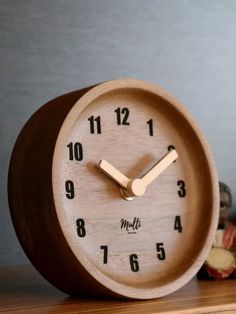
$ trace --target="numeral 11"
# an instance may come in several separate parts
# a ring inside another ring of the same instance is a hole
[[[101,134],[101,117],[99,116],[95,118],[94,116],[90,116],[92,117],[88,118],[88,120],[90,123],[90,133],[93,134],[98,133],[96,134]]]

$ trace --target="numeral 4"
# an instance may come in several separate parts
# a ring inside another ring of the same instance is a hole
[[[181,217],[179,216],[175,216],[174,229],[175,230],[177,230],[180,234],[182,232],[183,228],[181,222]]]

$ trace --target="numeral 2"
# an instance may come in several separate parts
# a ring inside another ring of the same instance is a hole
[[[118,108],[115,110],[114,111],[116,112],[117,118],[117,124],[120,125],[129,125],[128,119],[129,117],[129,109],[125,107],[123,108]]]
[[[174,147],[176,146],[170,145],[169,145],[167,149],[169,150],[167,151],[170,151],[176,148]],[[175,161],[177,160],[173,161],[173,162],[177,162]]]

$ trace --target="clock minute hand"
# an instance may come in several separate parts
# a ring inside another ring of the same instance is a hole
[[[131,180],[128,185],[127,190],[130,195],[136,196],[140,196],[144,194],[148,185],[154,181],[170,164],[178,158],[178,154],[177,154],[176,150],[173,149],[165,155],[163,156],[161,160],[160,160],[140,178],[138,179]]]
[[[120,171],[113,166],[107,161],[105,160],[101,160],[98,164],[98,168],[100,169],[114,181],[120,185],[121,187],[126,189],[128,185],[131,180],[120,172]]]
[[[177,154],[176,150],[173,149],[165,155],[147,172],[141,177],[142,182],[147,186],[151,183],[174,161],[178,158],[178,154]]]

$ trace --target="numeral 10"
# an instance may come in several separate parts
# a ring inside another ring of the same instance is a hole
[[[79,161],[83,160],[83,149],[82,144],[78,142],[74,143],[73,144],[72,142],[67,145],[69,152],[69,160],[74,160]]]

